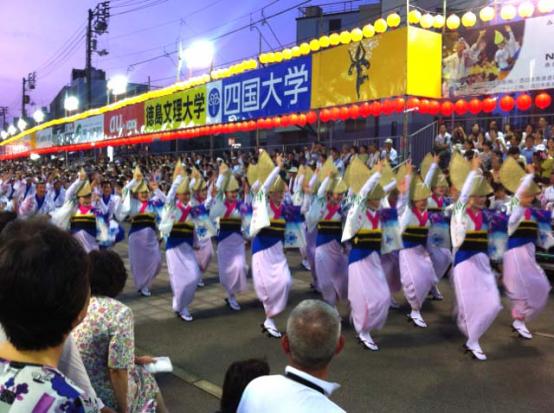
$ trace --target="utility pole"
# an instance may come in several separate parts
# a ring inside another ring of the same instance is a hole
[[[89,9],[88,12],[86,40],[86,63],[85,67],[86,79],[86,95],[87,95],[85,108],[90,109],[92,102],[92,53],[93,48],[92,41],[92,24],[94,16],[94,13],[92,9]]]
[[[26,106],[28,97],[26,94],[26,83],[27,79],[25,77],[23,78],[22,79],[22,101],[21,116],[23,119],[26,118]]]
[[[100,56],[104,56],[108,54],[108,50],[97,50],[97,41],[96,37],[101,35],[107,33],[110,14],[110,1],[103,1],[105,2],[98,3],[94,10],[90,8],[88,11],[86,41],[86,63],[85,67],[86,81],[86,101],[85,108],[89,110],[92,106],[92,55],[95,51]]]
[[[36,86],[36,72],[30,72],[27,77],[22,79],[22,101],[21,116],[24,120],[27,116],[26,111],[26,105],[30,103],[30,96],[26,94],[27,91],[34,90]]]
[[[8,115],[8,107],[6,106],[0,106],[0,117],[2,120],[1,129],[3,129],[5,128],[7,113]]]

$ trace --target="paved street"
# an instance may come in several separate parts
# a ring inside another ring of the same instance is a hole
[[[349,412],[546,412],[554,411],[554,300],[550,301],[547,310],[529,326],[535,334],[533,341],[521,341],[512,334],[507,300],[503,298],[504,310],[481,342],[489,357],[487,363],[476,362],[462,351],[463,339],[451,317],[453,293],[446,279],[440,286],[447,300],[440,302],[428,302],[422,312],[430,328],[417,330],[406,321],[407,308],[402,296],[396,297],[404,303],[402,310],[391,310],[385,329],[373,335],[382,350],[376,353],[366,351],[358,345],[352,327],[345,321],[343,325],[346,338],[346,350],[332,363],[331,378],[343,386],[332,398]],[[225,306],[223,289],[218,283],[215,259],[204,278],[206,286],[198,289],[191,311],[196,320],[191,323],[181,322],[171,311],[171,294],[165,264],[152,289],[153,297],[141,298],[135,292],[130,278],[122,300],[134,309],[137,352],[171,357],[176,373],[157,377],[171,412],[214,412],[218,406],[218,396],[227,366],[233,361],[253,357],[266,357],[274,373],[281,373],[286,361],[281,352],[278,340],[270,339],[261,334],[259,325],[263,320],[263,311],[252,290],[238,298],[243,310],[238,313],[232,312]],[[283,329],[288,311],[302,299],[318,297],[309,290],[310,274],[300,269],[298,252],[288,252],[294,281],[287,311],[277,319]],[[344,319],[348,320],[348,308],[343,304],[340,309]],[[116,249],[126,258],[126,245],[121,244]]]

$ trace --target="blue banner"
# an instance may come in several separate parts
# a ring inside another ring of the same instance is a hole
[[[225,79],[221,82],[213,82],[208,85],[209,102],[208,113],[210,118],[219,120],[219,113],[223,123],[272,116],[294,112],[302,112],[310,110],[312,65],[312,56],[305,56],[265,68],[252,71]]]

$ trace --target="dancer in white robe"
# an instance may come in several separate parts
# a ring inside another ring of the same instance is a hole
[[[459,154],[454,154],[450,164],[450,175],[454,186],[462,189],[458,199],[454,205],[452,213],[451,228],[452,242],[454,250],[454,259],[452,279],[456,297],[456,313],[458,327],[467,338],[464,348],[477,360],[486,360],[487,357],[480,346],[480,339],[490,326],[502,308],[495,276],[492,271],[488,254],[488,224],[483,213],[488,195],[493,191],[480,171],[480,157],[474,157],[470,168],[468,162]]]
[[[280,157],[277,158],[277,166],[273,168],[273,163],[265,151],[261,151],[257,166],[258,178],[263,184],[255,196],[253,206],[253,214],[250,229],[250,234],[253,238],[252,245],[252,274],[256,293],[258,298],[263,304],[266,318],[262,325],[262,331],[271,337],[278,338],[282,336],[274,321],[274,317],[281,313],[286,307],[292,282],[290,271],[284,251],[284,236],[286,222],[282,215],[283,211],[282,199],[285,188],[284,181],[278,176],[284,160]],[[271,171],[266,179],[266,174],[270,169]]]
[[[534,338],[527,326],[527,322],[531,321],[541,313],[546,306],[551,286],[542,268],[537,264],[535,256],[535,247],[537,243],[542,247],[548,250],[552,243],[551,227],[548,213],[546,222],[547,234],[539,234],[539,225],[538,218],[541,212],[532,208],[532,204],[540,189],[533,181],[534,175],[534,168],[532,164],[527,166],[529,174],[525,175],[523,170],[515,160],[508,158],[501,167],[500,176],[503,185],[515,194],[510,203],[508,209],[509,216],[507,249],[503,256],[503,275],[502,280],[512,306],[513,329],[521,338],[530,339]]]
[[[243,292],[247,289],[245,241],[242,234],[243,222],[243,216],[241,209],[244,204],[238,198],[239,185],[237,180],[230,172],[227,166],[223,164],[220,168],[220,173],[216,185],[218,192],[214,200],[213,206],[210,210],[210,219],[219,219],[219,231],[217,237],[217,257],[220,282],[227,294],[226,302],[230,309],[236,311],[241,310],[236,298],[236,294]]]
[[[190,194],[189,179],[185,174],[183,165],[179,161],[175,168],[174,179],[167,196],[160,225],[160,232],[166,239],[166,258],[171,288],[173,293],[172,308],[179,318],[188,322],[193,320],[189,307],[193,300],[201,275],[200,269],[193,248],[193,240],[194,224],[192,207],[190,203]]]
[[[116,212],[117,221],[122,222],[127,217],[131,217],[131,225],[128,238],[129,261],[136,288],[141,295],[147,297],[151,295],[149,287],[161,269],[161,254],[156,221],[159,216],[160,211],[165,201],[165,196],[154,181],[150,182],[150,188],[153,192],[152,196],[139,168],[137,167],[134,172],[133,179],[124,187],[121,205]]]
[[[354,159],[349,167],[350,171],[355,178],[347,178],[354,196],[353,201],[348,213],[342,236],[342,242],[351,241],[351,248],[349,254],[348,277],[348,297],[351,308],[351,318],[359,341],[366,348],[373,351],[380,350],[371,335],[372,331],[384,327],[390,306],[391,295],[385,274],[382,267],[380,255],[384,250],[385,238],[392,239],[396,237],[383,237],[384,223],[379,210],[381,201],[385,194],[379,183],[382,167],[380,162],[375,166],[373,175],[359,159]],[[396,248],[400,248],[400,239],[397,227],[397,243]],[[400,186],[405,192],[405,185]],[[364,185],[360,183],[365,180]]]

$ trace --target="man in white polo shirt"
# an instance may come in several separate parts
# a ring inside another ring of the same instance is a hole
[[[289,360],[289,365],[285,368],[285,375],[275,375],[259,377],[251,382],[246,388],[242,396],[238,409],[238,413],[276,413],[280,412],[287,413],[301,412],[306,413],[334,413],[345,412],[328,398],[340,385],[327,381],[329,365],[333,357],[343,349],[344,343],[344,338],[341,334],[341,326],[339,316],[335,309],[322,301],[316,300],[304,300],[293,310],[288,318],[286,332],[281,341],[282,347]]]

